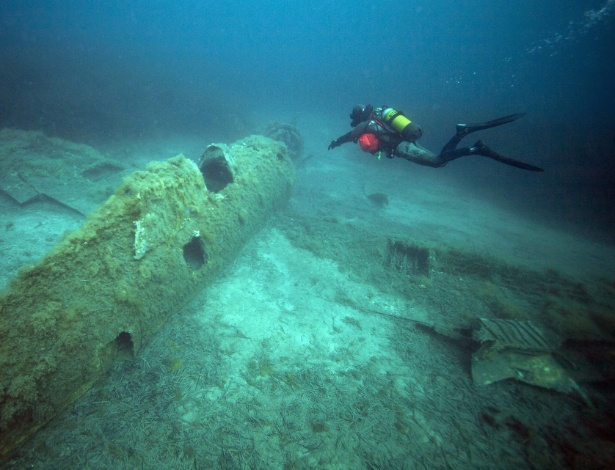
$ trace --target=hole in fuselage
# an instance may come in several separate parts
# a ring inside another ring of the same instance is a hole
[[[117,359],[123,360],[132,359],[134,356],[134,345],[132,339],[131,334],[127,332],[122,332],[115,338],[115,344],[117,351]]]
[[[204,245],[202,240],[199,236],[194,236],[189,242],[184,245],[183,249],[183,253],[184,259],[186,263],[190,268],[195,270],[201,268],[207,261],[207,255],[204,249]]]
[[[226,186],[234,181],[233,171],[231,167],[233,160],[232,156],[220,145],[212,144],[207,147],[201,158],[198,166],[203,176],[206,186],[208,190],[216,193],[222,191]]]

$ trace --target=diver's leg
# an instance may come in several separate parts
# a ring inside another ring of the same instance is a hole
[[[449,162],[461,157],[472,155],[472,149],[468,147],[462,147],[464,148],[446,150],[438,156],[443,162],[442,167]]]
[[[437,155],[413,142],[403,142],[398,145],[394,152],[395,156],[400,157],[415,163],[436,168],[445,166],[449,162],[461,157],[472,155],[478,155],[487,157],[505,164],[529,171],[544,171],[543,169],[502,155],[492,150],[480,140],[471,147],[467,147],[456,149],[455,148],[444,151],[441,154]]]
[[[414,142],[402,141],[395,149],[393,153],[394,156],[402,158],[421,165],[428,166],[436,168],[444,165],[447,163],[441,157],[426,149]]]
[[[464,134],[456,133],[445,145],[442,149],[439,155],[443,155],[450,152],[454,150],[466,134]]]
[[[492,150],[481,140],[479,140],[471,147],[467,147],[449,150],[440,155],[440,159],[444,162],[441,166],[442,166],[451,161],[464,156],[473,155],[478,155],[487,157],[505,164],[529,171],[535,171],[540,172],[544,171],[542,168],[520,161],[507,157]]]

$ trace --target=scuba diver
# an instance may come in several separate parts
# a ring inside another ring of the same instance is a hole
[[[510,115],[482,123],[457,124],[455,134],[446,144],[438,155],[416,143],[422,135],[422,128],[409,120],[403,113],[385,105],[374,109],[372,105],[356,105],[350,115],[353,130],[333,141],[328,146],[329,150],[348,142],[358,143],[363,151],[380,156],[382,152],[389,158],[400,157],[418,164],[436,168],[445,166],[448,162],[464,156],[473,155],[484,156],[508,165],[525,170],[543,172],[542,168],[504,156],[492,150],[479,139],[472,147],[456,148],[463,138],[471,133],[509,123],[523,117],[525,113]]]

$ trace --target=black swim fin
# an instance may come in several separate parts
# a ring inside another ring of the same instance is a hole
[[[544,169],[527,163],[504,156],[492,150],[481,140],[479,140],[470,148],[471,154],[484,156],[514,167],[529,171],[544,172]]]
[[[489,121],[481,123],[475,123],[465,124],[461,123],[456,125],[456,136],[464,136],[477,131],[486,129],[498,126],[512,122],[526,115],[526,113],[519,113],[506,116]]]

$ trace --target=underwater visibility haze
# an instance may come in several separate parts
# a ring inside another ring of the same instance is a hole
[[[606,468],[615,460],[614,404],[615,310],[615,0],[379,0],[78,1],[5,0],[0,3],[0,240],[4,320],[32,311],[31,337],[5,325],[0,330],[35,357],[38,375],[0,376],[0,429],[8,434],[25,402],[30,420],[48,425],[22,439],[3,457],[8,468],[376,468]],[[456,126],[525,112],[525,116],[465,138],[467,147],[480,139],[497,152],[545,170],[528,172],[473,153],[437,169],[366,153],[353,143],[327,150],[331,142],[351,130],[349,114],[357,104],[394,107],[423,129],[419,144],[436,152],[456,133]],[[53,410],[42,400],[42,382],[62,368],[49,350],[32,352],[37,337],[69,358],[88,349],[77,338],[102,327],[97,312],[122,311],[144,316],[147,329],[117,318],[111,345],[119,350],[97,363],[95,375],[75,371],[69,383],[88,383],[86,394]],[[64,293],[50,294],[59,266],[66,266]],[[491,345],[508,350],[496,368],[478,368],[498,355]],[[95,245],[100,253],[69,264]],[[535,371],[561,370],[550,382]],[[32,303],[15,305],[18,294]]]
[[[0,7],[1,22],[0,125],[39,130],[85,142],[106,144],[114,140],[181,134],[229,137],[243,136],[265,119],[319,119],[331,126],[331,139],[340,134],[351,107],[358,103],[387,104],[402,109],[425,129],[422,145],[439,148],[459,121],[482,121],[517,112],[528,112],[527,119],[499,136],[509,154],[544,165],[548,172],[538,179],[512,174],[496,185],[490,182],[494,166],[467,169],[465,161],[449,171],[473,190],[506,201],[514,191],[518,207],[539,215],[610,230],[615,226],[612,214],[614,164],[612,156],[613,128],[613,2],[593,0],[490,2],[477,0],[424,2],[370,1],[345,2],[325,1],[292,3],[287,1],[175,2],[42,2],[31,1],[4,1]]]

